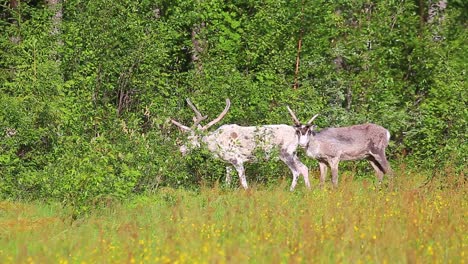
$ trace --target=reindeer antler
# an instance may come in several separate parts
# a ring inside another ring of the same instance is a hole
[[[170,119],[172,123],[180,128],[185,131],[192,131],[195,129],[201,130],[205,130],[207,129],[218,122],[225,116],[228,111],[230,107],[230,100],[226,98],[226,106],[222,113],[215,119],[204,126],[200,126],[200,122],[206,119],[207,119],[208,116],[203,116],[200,112],[190,100],[190,99],[186,98],[186,101],[190,108],[194,111],[196,116],[194,118],[193,116],[194,125],[191,127],[186,126],[173,119]]]
[[[307,125],[311,125],[311,124],[314,120],[315,118],[319,116],[319,114],[317,114],[313,116],[307,123]]]
[[[300,126],[301,124],[301,123],[298,119],[295,114],[290,108],[291,107],[287,106],[287,110],[288,110],[295,124],[296,125]]]
[[[178,127],[185,131],[192,131],[192,129],[184,125],[183,125],[177,121],[173,119],[171,119],[171,122]]]
[[[193,118],[194,124],[193,126],[194,128],[198,126],[201,122],[201,121],[205,120],[208,116],[203,116],[200,112],[193,104],[188,97],[187,99],[186,97],[186,101],[190,108],[194,111],[196,116],[194,117]]]
[[[205,130],[207,129],[218,122],[225,116],[228,111],[230,107],[230,100],[228,99],[226,99],[226,106],[224,110],[220,114],[217,118],[210,122],[206,125],[201,128],[201,130]]]

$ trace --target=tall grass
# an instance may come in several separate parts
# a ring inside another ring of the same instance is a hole
[[[376,188],[371,180],[363,179],[353,179],[345,174],[338,189],[314,189],[310,192],[302,188],[290,193],[286,182],[270,187],[257,186],[248,191],[220,188],[204,188],[199,192],[171,189],[161,189],[156,195],[134,197],[123,203],[109,205],[75,221],[70,221],[67,210],[53,204],[0,202],[0,263],[247,263],[463,263],[467,257],[468,242],[466,184],[463,176],[442,175],[424,187],[418,188],[426,177],[416,173],[400,173],[391,187]]]

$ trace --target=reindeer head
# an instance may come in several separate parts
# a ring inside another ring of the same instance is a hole
[[[218,117],[210,122],[204,126],[199,125],[204,120],[209,116],[203,116],[187,97],[186,101],[190,108],[195,112],[195,116],[193,118],[194,124],[190,127],[183,125],[175,120],[171,118],[171,122],[183,131],[191,134],[187,138],[187,143],[181,146],[180,149],[181,153],[184,155],[191,151],[193,149],[199,148],[201,146],[200,139],[202,133],[215,124],[221,120],[226,114],[230,107],[230,100],[226,98],[226,106],[224,110],[220,113]]]
[[[310,137],[315,129],[315,125],[311,125],[314,120],[319,114],[314,115],[305,125],[300,122],[294,113],[290,108],[288,105],[287,108],[294,122],[294,127],[296,130],[296,134],[298,137],[298,141],[300,146],[305,148],[308,144]]]

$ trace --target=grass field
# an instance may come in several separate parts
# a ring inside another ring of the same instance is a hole
[[[121,203],[109,201],[108,205],[74,221],[70,220],[69,211],[55,204],[35,203],[0,202],[0,263],[465,263],[467,258],[468,233],[467,220],[468,215],[466,185],[463,175],[459,176],[442,175],[424,187],[420,188],[426,177],[417,173],[407,173],[399,172],[391,188],[376,189],[371,179],[354,179],[348,174],[344,173],[338,189],[322,189],[304,190],[302,181],[295,192],[289,192],[287,180],[276,186],[255,186],[249,191],[216,187],[203,189],[197,192],[164,188],[152,196],[138,196]]]

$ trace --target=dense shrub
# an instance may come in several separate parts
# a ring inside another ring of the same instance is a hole
[[[284,106],[290,105],[304,121],[317,112],[322,115],[316,120],[319,127],[347,125],[364,122],[375,122],[388,128],[393,136],[389,154],[392,160],[400,158],[422,168],[433,169],[449,163],[462,170],[466,161],[466,59],[467,55],[465,4],[455,1],[429,20],[427,13],[435,7],[416,1],[335,1],[218,1],[94,1],[68,0],[57,6],[45,1],[23,1],[17,6],[4,5],[0,11],[0,175],[0,197],[5,198],[51,198],[72,204],[86,204],[103,196],[125,197],[129,194],[155,190],[162,185],[196,187],[206,180],[209,184],[224,179],[224,165],[202,150],[188,157],[180,157],[176,145],[184,136],[168,121],[172,117],[190,125],[192,113],[183,100],[191,97],[203,113],[213,118],[223,109],[225,97],[232,100],[231,110],[222,122],[249,125],[291,123]],[[249,168],[249,179],[265,182],[272,181],[289,174],[285,166],[272,162]]]

